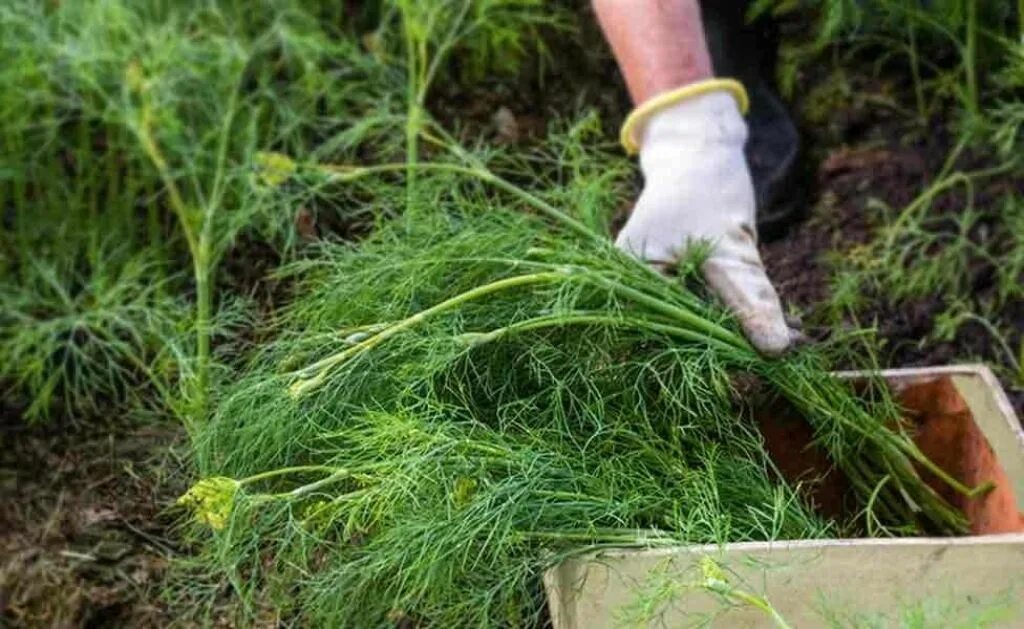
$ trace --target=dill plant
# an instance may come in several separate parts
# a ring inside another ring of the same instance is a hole
[[[321,195],[314,189],[280,187],[269,193],[254,176],[256,147],[306,155],[392,160],[415,150],[401,141],[402,129],[414,127],[414,109],[423,107],[430,79],[449,71],[447,54],[457,42],[465,76],[481,76],[492,69],[511,73],[533,48],[537,28],[557,22],[534,0],[478,0],[440,4],[408,0],[367,3],[357,11],[298,0],[279,0],[257,7],[235,2],[73,1],[50,5],[18,0],[0,7],[5,63],[0,75],[8,88],[0,102],[5,118],[1,200],[14,216],[9,240],[17,250],[4,264],[6,274],[30,302],[36,282],[29,276],[37,262],[70,273],[112,273],[94,281],[102,283],[118,277],[110,261],[95,263],[103,240],[116,241],[154,263],[150,268],[162,296],[188,293],[194,312],[164,311],[164,316],[181,320],[193,330],[192,348],[180,352],[176,372],[162,385],[189,404],[172,404],[190,424],[204,417],[215,362],[212,339],[223,302],[216,287],[220,263],[240,232],[253,233],[287,255],[296,249],[294,219],[300,211],[326,217],[358,233],[375,220],[372,211],[353,216],[346,195]],[[13,365],[10,379],[33,398],[35,377]],[[415,52],[395,62],[395,41],[415,45]],[[92,371],[136,369],[116,361],[92,364]],[[59,344],[34,346],[36,355],[61,355]],[[33,342],[27,334],[9,349],[21,356]],[[377,23],[371,38],[357,37],[373,19]],[[56,279],[67,287],[80,281],[66,274]],[[149,303],[154,310],[173,301],[160,299]],[[86,256],[94,260],[88,267],[74,268]],[[154,349],[152,344],[133,353],[139,356]]]
[[[413,217],[374,236],[357,251],[330,245],[314,260],[293,267],[304,287],[320,287],[298,299],[282,321],[282,338],[259,357],[244,381],[230,391],[199,439],[200,464],[206,475],[239,479],[226,520],[217,535],[215,555],[243,596],[271,595],[273,603],[314,623],[373,627],[402,616],[443,625],[529,624],[542,606],[537,580],[540,570],[563,553],[603,545],[640,545],[826,535],[835,528],[811,513],[791,490],[773,480],[754,428],[732,419],[728,371],[714,356],[629,327],[629,313],[619,312],[611,293],[556,283],[505,295],[499,293],[431,321],[343,366],[312,393],[296,398],[288,392],[290,368],[372,331],[375,324],[408,316],[416,307],[508,275],[506,259],[526,257],[530,248],[572,244],[543,234],[536,219],[488,207],[484,216]],[[548,309],[567,325],[497,333]]]
[[[105,404],[131,397],[132,388],[137,386],[165,342],[174,337],[178,323],[184,316],[184,304],[165,293],[166,286],[150,277],[158,268],[153,260],[140,256],[129,257],[103,246],[97,258],[89,262],[78,260],[73,269],[61,267],[66,261],[35,260],[17,274],[18,281],[0,279],[0,377],[24,395],[26,406],[22,415],[31,421],[48,418],[55,406],[77,415],[100,413]]]
[[[48,400],[74,402],[66,411],[121,401],[104,382],[154,380],[162,402],[190,423],[202,418],[215,362],[211,340],[238,300],[216,294],[219,264],[239,233],[251,233],[286,253],[295,249],[294,218],[300,207],[327,214],[340,214],[339,207],[306,190],[297,197],[284,188],[269,194],[253,180],[255,145],[302,153],[369,109],[387,118],[386,97],[395,87],[387,72],[350,36],[300,1],[282,1],[256,11],[237,3],[102,0],[46,5],[18,0],[0,7],[5,63],[0,78],[8,88],[0,101],[6,120],[0,136],[6,149],[0,171],[0,200],[5,210],[3,282],[8,289],[0,347],[6,384],[25,397],[34,418],[48,414]],[[334,138],[333,151],[381,136],[365,128],[358,139]],[[92,340],[93,360],[69,339],[84,335]],[[171,355],[174,360],[153,365],[153,357]],[[112,327],[93,323],[106,320],[120,312]],[[184,328],[194,337],[186,347]]]
[[[1021,4],[1015,0],[1003,0],[981,3],[970,0],[938,0],[931,2],[916,0],[799,0],[795,2],[775,0],[758,0],[751,5],[748,15],[753,18],[768,14],[808,13],[814,15],[815,31],[807,42],[790,42],[783,52],[786,59],[781,69],[781,82],[791,93],[800,65],[814,60],[825,48],[832,48],[848,61],[854,60],[857,53],[867,51],[873,54],[875,68],[889,63],[904,65],[912,79],[918,122],[925,126],[943,101],[953,100],[957,105],[966,129],[984,123],[983,106],[987,96],[987,70],[1003,66],[1007,46],[1021,41]]]
[[[621,253],[580,218],[601,213],[587,204],[614,192],[616,180],[533,193],[489,170],[483,156],[452,145],[453,161],[417,162],[415,203],[400,198],[408,163],[336,167],[272,157],[291,178],[315,187],[363,185],[406,209],[358,246],[325,243],[315,255],[280,271],[296,281],[296,297],[277,322],[278,339],[258,354],[243,379],[223,393],[213,419],[196,436],[202,480],[183,500],[216,529],[208,565],[225,570],[244,600],[262,600],[315,624],[373,627],[403,618],[441,626],[533,623],[543,603],[537,582],[541,570],[567,553],[609,545],[649,545],[820,537],[843,534],[852,523],[823,521],[775,471],[733,379],[740,374],[755,374],[804,413],[837,466],[850,478],[875,533],[960,532],[965,522],[918,478],[913,463],[933,468],[905,435],[886,426],[896,418],[892,406],[866,407],[827,374],[823,357],[810,349],[778,362],[757,356],[727,316],[706,301],[690,273],[684,281],[666,278]],[[946,479],[968,495],[985,491]],[[565,212],[545,199],[558,197]]]

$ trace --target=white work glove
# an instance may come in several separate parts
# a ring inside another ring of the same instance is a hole
[[[646,120],[640,134],[640,164],[646,183],[629,219],[615,241],[618,247],[654,264],[665,264],[677,260],[691,242],[707,241],[712,248],[702,270],[708,285],[737,317],[749,341],[763,354],[776,355],[788,348],[794,336],[785,321],[777,293],[767,277],[758,252],[755,225],[755,198],[751,177],[743,153],[748,130],[732,94],[716,90],[695,96],[652,113]]]

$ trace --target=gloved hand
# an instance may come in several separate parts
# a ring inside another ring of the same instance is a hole
[[[711,90],[651,113],[644,121],[639,133],[640,163],[646,184],[628,221],[616,239],[616,246],[652,263],[669,263],[679,258],[691,242],[706,241],[712,246],[702,271],[709,286],[736,315],[748,339],[762,354],[777,355],[789,347],[794,337],[785,320],[777,293],[766,275],[757,249],[754,190],[743,150],[748,131],[732,93]]]

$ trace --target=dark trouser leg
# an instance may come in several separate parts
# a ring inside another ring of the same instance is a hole
[[[782,193],[793,171],[799,149],[799,134],[793,121],[775,89],[774,81],[777,52],[777,35],[773,26],[768,20],[760,20],[754,25],[748,25],[744,19],[750,0],[702,0],[701,6],[707,39],[716,75],[739,79],[748,90],[751,105],[748,117],[749,132],[746,154],[754,184],[758,210],[758,229],[763,233],[779,232],[796,213],[793,204],[784,202]]]

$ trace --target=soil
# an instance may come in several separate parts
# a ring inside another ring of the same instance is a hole
[[[937,119],[934,129],[923,129],[878,103],[892,101],[893,82],[873,77],[843,76],[855,96],[830,105],[826,117],[812,126],[809,121],[824,114],[810,112],[812,97],[806,95],[792,104],[804,123],[803,183],[793,194],[803,194],[807,204],[806,217],[777,238],[763,239],[762,258],[785,306],[802,314],[805,332],[811,339],[824,340],[837,323],[828,313],[835,259],[870,241],[875,232],[877,216],[868,206],[879,201],[894,209],[907,206],[940,171],[956,140]],[[937,366],[961,362],[983,362],[995,366],[1006,364],[1002,351],[980,324],[970,322],[962,326],[952,340],[940,341],[934,335],[936,322],[955,296],[936,294],[895,304],[887,295],[865,292],[855,318],[847,312],[840,325],[849,329],[875,325],[884,367]],[[983,181],[975,190],[974,207],[992,213],[1008,194],[1021,194],[1024,183],[1003,177]],[[1024,342],[1024,304],[1019,298],[1002,308],[1001,321],[1015,332],[1008,341],[1011,349]],[[937,197],[931,214],[938,218],[959,215],[966,203],[963,191],[954,191]],[[1024,383],[1004,369],[996,371],[1018,416],[1024,415]],[[990,263],[977,265],[970,296],[976,303],[994,290]],[[990,156],[966,153],[957,164],[959,168],[974,169]],[[863,365],[841,364],[837,368],[857,368]],[[818,78],[818,87],[831,79]],[[813,81],[805,94],[815,92]]]
[[[166,511],[170,501],[182,490],[179,466],[173,455],[182,444],[182,431],[174,426],[100,422],[77,425],[58,422],[33,428],[25,425],[13,408],[4,408],[0,418],[0,490],[4,498],[0,503],[0,625],[35,627],[165,626],[173,616],[160,598],[162,577],[177,548],[169,529],[173,521]]]

